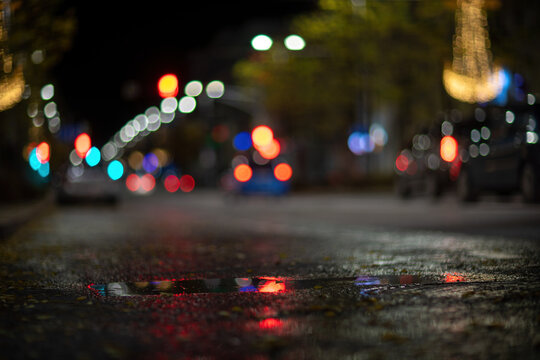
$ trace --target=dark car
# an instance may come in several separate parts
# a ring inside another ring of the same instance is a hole
[[[406,198],[417,195],[427,195],[434,198],[438,197],[445,191],[453,187],[458,176],[461,164],[461,159],[458,152],[458,143],[452,135],[454,127],[450,121],[446,120],[435,123],[431,128],[417,134],[412,138],[407,147],[399,153],[394,164],[396,173],[395,186],[397,192],[401,197]]]
[[[487,192],[502,194],[521,193],[525,201],[534,202],[540,200],[540,148],[538,131],[539,109],[538,104],[530,105],[521,104],[509,106],[490,106],[477,108],[473,117],[466,121],[468,132],[461,135],[460,146],[464,154],[463,163],[457,182],[457,196],[464,201],[474,201],[482,194]]]
[[[79,202],[90,202],[114,204],[119,200],[121,189],[120,184],[110,179],[103,168],[99,166],[89,167],[81,164],[77,166],[67,165],[65,170],[59,173],[55,182],[56,198],[58,203],[63,204]]]

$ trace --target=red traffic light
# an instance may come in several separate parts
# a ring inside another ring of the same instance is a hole
[[[173,74],[166,74],[159,79],[158,84],[158,90],[159,94],[162,98],[175,97],[178,93],[178,78]]]

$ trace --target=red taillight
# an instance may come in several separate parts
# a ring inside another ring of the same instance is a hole
[[[407,156],[403,154],[400,154],[396,159],[395,165],[397,169],[398,170],[402,172],[406,171],[409,165],[409,161]]]
[[[457,158],[458,152],[458,144],[456,140],[456,139],[451,136],[445,136],[441,139],[440,146],[440,154],[442,159],[447,162],[452,162]]]

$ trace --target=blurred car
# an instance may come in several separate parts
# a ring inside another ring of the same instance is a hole
[[[280,164],[273,164],[272,162],[262,165],[258,165],[253,162],[249,164],[243,164],[248,166],[251,171],[249,179],[246,181],[240,181],[238,177],[233,176],[231,186],[230,185],[231,194],[236,195],[254,195],[279,196],[287,194],[290,190],[290,181],[278,180],[275,173],[275,167]]]
[[[503,194],[521,193],[526,202],[536,202],[540,200],[540,148],[538,131],[539,105],[524,105],[490,106],[476,109],[474,117],[468,120],[470,132],[462,137],[461,143],[463,155],[463,165],[457,181],[457,196],[464,201],[473,201],[478,199],[479,195],[489,192]]]
[[[73,166],[66,166],[64,171],[60,172],[55,182],[56,196],[57,202],[61,204],[80,202],[100,202],[114,204],[118,202],[120,195],[121,188],[119,183],[112,180],[108,177],[104,169],[99,166],[87,167],[83,165]]]
[[[395,189],[400,197],[405,198],[421,195],[426,195],[435,198],[439,197],[442,193],[454,187],[460,169],[461,163],[458,153],[458,146],[456,138],[443,133],[449,133],[449,129],[444,129],[452,126],[447,120],[441,124],[437,124],[417,134],[412,138],[407,147],[400,152],[395,161],[395,170],[396,174]]]

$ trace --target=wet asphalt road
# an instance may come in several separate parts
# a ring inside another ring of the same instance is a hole
[[[540,206],[523,204],[516,198],[488,199],[466,207],[447,197],[436,203],[422,198],[403,203],[390,194],[303,194],[280,199],[234,199],[215,192],[196,191],[190,194],[155,194],[149,197],[126,197],[118,206],[94,205],[54,206],[0,244],[1,278],[0,291],[0,359],[54,358],[89,359],[177,359],[181,358],[236,359],[482,359],[504,358],[537,359],[540,355]]]

